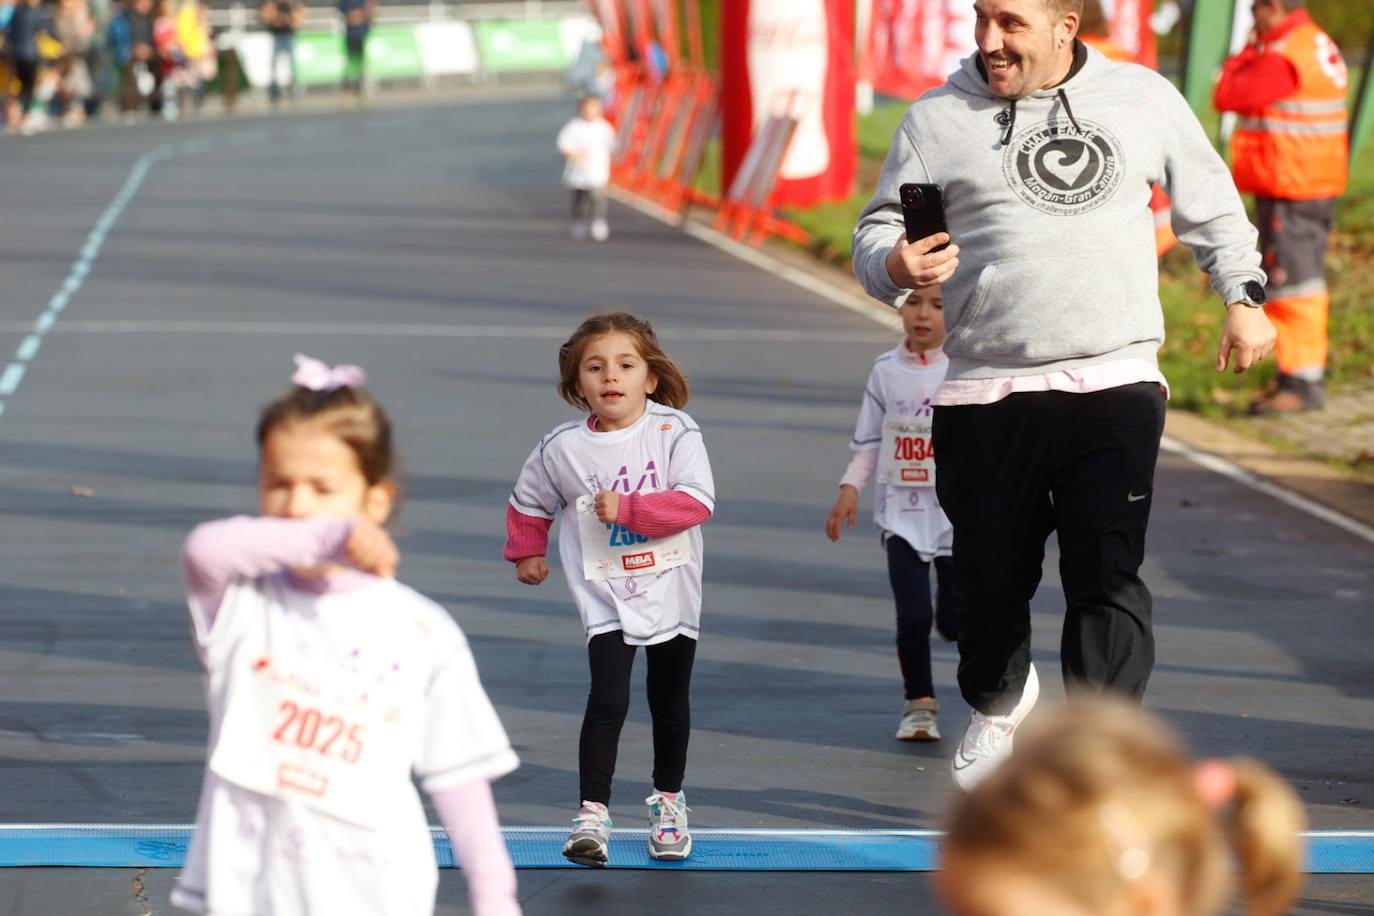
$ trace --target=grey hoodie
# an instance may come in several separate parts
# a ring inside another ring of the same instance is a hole
[[[886,270],[885,258],[904,229],[897,190],[906,181],[943,184],[949,233],[960,248],[958,269],[942,287],[950,378],[988,378],[1040,374],[1131,358],[1154,362],[1164,335],[1150,197],[1152,183],[1159,183],[1172,198],[1174,228],[1222,297],[1246,280],[1264,281],[1256,239],[1230,175],[1180,93],[1164,78],[1145,67],[1114,62],[1079,43],[1076,69],[1063,83],[1014,102],[992,94],[972,54],[942,87],[929,91],[911,106],[895,136],[873,198],[857,222],[853,237],[854,271],[867,292],[891,304],[901,293]]]

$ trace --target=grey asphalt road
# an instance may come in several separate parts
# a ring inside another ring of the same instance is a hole
[[[616,304],[647,315],[693,380],[690,411],[704,428],[717,479],[719,510],[706,529],[706,609],[694,684],[694,732],[687,783],[696,825],[707,827],[937,827],[952,790],[946,766],[951,744],[909,747],[891,739],[901,701],[883,556],[866,523],[834,545],[822,533],[870,360],[894,339],[877,324],[624,207],[612,207],[612,240],[602,245],[569,241],[553,135],[572,108],[568,98],[477,95],[436,105],[0,139],[0,369],[23,343],[141,156],[161,155],[108,231],[84,280],[30,359],[0,419],[0,822],[164,823],[192,821],[204,754],[205,714],[174,561],[183,535],[198,521],[252,509],[254,413],[287,384],[293,352],[363,365],[396,423],[406,469],[406,502],[398,530],[405,580],[447,606],[471,638],[484,680],[524,761],[496,790],[506,824],[566,824],[576,805],[575,744],[587,679],[581,633],[560,572],[539,589],[519,585],[501,556],[505,499],[525,454],[545,431],[570,416],[552,389],[558,342],[593,308]],[[1146,575],[1155,592],[1160,659],[1147,701],[1182,730],[1200,755],[1254,755],[1278,767],[1298,788],[1318,829],[1374,829],[1374,625],[1374,546],[1167,453],[1160,462]],[[936,912],[925,874],[521,871],[527,914],[644,912],[666,899],[681,913]],[[165,913],[173,870],[0,869],[0,913]],[[637,826],[649,769],[647,708],[637,699],[623,741],[613,815]],[[1052,542],[1034,624],[1046,706],[1060,701],[1057,658],[1060,604]],[[1299,913],[1374,912],[1374,880],[1336,876],[1314,880]],[[956,736],[967,713],[954,686],[955,651],[938,641],[933,653],[943,729]],[[439,912],[466,913],[460,873],[444,873]]]

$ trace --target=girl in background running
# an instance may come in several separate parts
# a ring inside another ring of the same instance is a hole
[[[1246,758],[1191,764],[1181,743],[1160,720],[1125,702],[1087,698],[1070,704],[1018,739],[1010,759],[969,793],[957,797],[937,879],[939,892],[954,916],[1211,916],[1227,911],[1233,885],[1232,862],[1237,861],[1247,916],[1280,916],[1295,899],[1300,885],[1302,809],[1294,792],[1267,767]]]
[[[567,402],[590,415],[560,425],[542,439],[525,462],[508,505],[505,558],[515,563],[520,582],[537,586],[549,575],[545,557],[552,521],[563,512],[559,554],[587,637],[591,682],[579,743],[580,808],[563,854],[572,861],[595,867],[605,866],[612,823],[608,810],[620,732],[628,709],[631,666],[638,646],[646,647],[648,700],[653,722],[653,792],[649,797],[649,854],[656,859],[684,860],[691,850],[683,783],[690,726],[689,689],[701,611],[702,538],[699,526],[714,512],[714,485],[703,438],[694,420],[680,409],[688,400],[687,380],[660,347],[649,323],[623,311],[587,318],[560,350],[558,391]]]
[[[519,915],[515,876],[500,833],[490,783],[519,764],[481,683],[465,638],[446,611],[392,578],[401,558],[383,526],[397,500],[389,421],[362,385],[363,371],[298,357],[293,387],[263,411],[258,426],[258,517],[241,516],[199,525],[186,540],[182,559],[195,646],[205,668],[209,732],[208,758],[192,843],[172,903],[200,913],[428,915],[433,912],[437,874],[430,829],[411,777],[413,771],[430,795],[462,861],[474,913],[491,916]]]
[[[952,528],[936,500],[934,455],[931,445],[931,399],[944,378],[948,362],[941,348],[945,337],[940,286],[911,291],[900,306],[905,340],[876,358],[867,383],[851,448],[855,453],[841,481],[839,493],[826,521],[827,536],[837,542],[843,526],[854,527],[859,493],[876,471],[874,520],[887,555],[889,577],[896,604],[896,645],[905,698],[896,739],[910,741],[934,741],[940,738],[930,655],[930,632],[934,615],[936,629],[948,642],[957,639]],[[933,608],[930,580],[930,564],[935,564],[939,601]]]
[[[606,189],[610,181],[612,158],[617,142],[615,129],[605,117],[601,100],[597,96],[587,95],[580,100],[577,115],[564,124],[556,138],[556,146],[566,161],[562,182],[572,191],[572,220],[570,232],[573,239],[582,240],[590,234],[595,241],[605,241],[608,237]]]

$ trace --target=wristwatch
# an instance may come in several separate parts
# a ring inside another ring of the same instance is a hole
[[[1264,286],[1255,280],[1248,280],[1231,288],[1226,297],[1226,305],[1239,303],[1253,308],[1262,308],[1266,303],[1267,299]]]

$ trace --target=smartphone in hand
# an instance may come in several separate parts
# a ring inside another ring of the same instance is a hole
[[[907,240],[913,242],[940,232],[948,232],[943,202],[943,191],[941,185],[926,183],[905,183],[900,186],[899,193]],[[931,248],[932,253],[947,247],[947,243]]]

